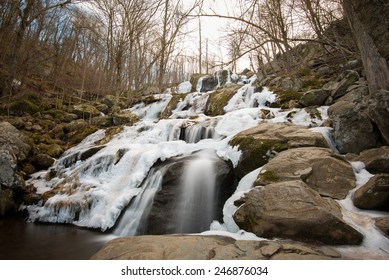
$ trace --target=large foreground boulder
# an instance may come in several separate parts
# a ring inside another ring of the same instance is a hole
[[[351,189],[355,188],[356,184],[354,171],[350,163],[345,160],[328,149],[311,147],[293,149],[281,152],[277,156],[264,166],[255,183],[257,185],[266,185],[277,182],[295,180],[300,180],[305,182],[308,186],[317,191],[323,196],[337,199],[341,199],[345,198]]]
[[[342,216],[338,206],[333,200],[323,198],[315,191],[310,188],[304,183],[300,181],[286,181],[288,182],[275,183],[262,187],[258,187],[252,190],[248,193],[239,201],[240,206],[233,216],[236,223],[241,229],[252,232],[260,237],[271,238],[286,238],[306,242],[321,243],[335,245],[353,245],[360,244],[363,239],[363,235],[347,224],[342,220]]]
[[[244,241],[222,236],[139,236],[114,239],[107,244],[91,258],[95,260],[101,259],[110,260],[228,260],[237,259],[252,260],[259,259],[263,260],[272,259],[292,259],[296,260],[307,259],[337,259],[342,258],[340,254],[334,250],[327,247],[321,247],[292,242],[260,241]]]
[[[303,147],[328,147],[328,145],[322,134],[318,132],[314,132],[304,127],[287,123],[262,123],[257,126],[239,133],[230,142],[230,146],[239,146],[239,150],[243,152],[236,168],[237,176],[243,176],[255,169],[265,164],[279,152],[289,149]]]

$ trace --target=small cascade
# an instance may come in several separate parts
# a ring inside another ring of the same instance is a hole
[[[161,113],[165,108],[169,102],[171,100],[172,96],[171,94],[161,94],[156,96],[156,98],[160,98],[160,100],[147,105],[144,103],[140,103],[133,106],[133,107],[129,109],[140,118],[144,120],[149,120],[154,121],[158,120]]]
[[[131,201],[129,205],[125,210],[124,215],[120,218],[118,223],[113,232],[114,235],[121,236],[130,236],[137,235],[141,234],[144,229],[147,222],[148,217],[152,207],[154,198],[156,193],[160,190],[162,183],[163,176],[167,169],[166,165],[161,168],[156,167],[152,168],[147,177],[140,187],[138,195]]]
[[[180,140],[183,140],[188,143],[197,143],[202,140],[205,139],[214,139],[216,140],[221,138],[221,136],[216,132],[215,127],[216,126],[207,126],[207,125],[203,123],[203,124],[199,123],[201,124],[197,124],[189,126],[181,130]]]
[[[210,225],[215,217],[216,185],[216,177],[214,167],[214,162],[212,158],[212,155],[207,149],[196,154],[196,157],[188,163],[184,170],[182,178],[181,199],[177,211],[177,216],[176,233],[194,233],[203,231],[209,229]]]

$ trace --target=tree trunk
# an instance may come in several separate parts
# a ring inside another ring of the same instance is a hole
[[[364,68],[365,68],[370,94],[376,94],[380,89],[389,90],[389,70],[387,62],[383,56],[380,53],[376,45],[358,16],[351,0],[343,0],[343,8],[349,22],[349,24],[357,42]],[[382,19],[383,21],[387,19]]]

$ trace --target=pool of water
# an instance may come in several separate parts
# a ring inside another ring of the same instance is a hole
[[[101,248],[109,240],[113,238],[111,235],[92,230],[77,227],[72,225],[28,223],[22,219],[12,218],[2,218],[0,221],[0,260],[87,260]]]

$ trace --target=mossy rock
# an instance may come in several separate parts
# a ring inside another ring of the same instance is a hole
[[[229,144],[232,146],[239,146],[239,150],[242,151],[241,158],[235,170],[238,176],[242,177],[252,171],[266,164],[277,153],[284,150],[288,149],[288,145],[287,141],[281,142],[273,140],[258,140],[253,137],[239,137],[239,136],[232,139]]]
[[[70,145],[75,145],[79,143],[83,140],[88,136],[93,133],[97,131],[99,129],[95,126],[87,126],[82,128],[81,128],[72,132],[67,134],[66,137],[67,140]]]
[[[65,133],[69,133],[80,130],[87,126],[88,126],[88,124],[85,120],[79,119],[77,120],[75,120],[64,126],[63,125],[63,130]]]
[[[231,85],[231,86],[223,88],[221,88],[210,94],[208,100],[206,104],[205,114],[209,116],[214,116],[223,115],[225,114],[224,109],[224,108],[228,103],[231,98],[235,95],[241,86],[237,85]]]
[[[271,87],[270,90],[274,92],[277,96],[277,100],[273,103],[272,102],[271,107],[279,107],[285,109],[291,108],[290,107],[290,103],[293,102],[297,104],[303,94],[302,92],[296,91],[291,89],[287,90],[275,87]]]
[[[200,74],[197,73],[193,74],[192,73],[190,80],[191,85],[192,83],[192,88],[191,92],[196,92],[197,90],[197,85],[200,78],[204,76],[204,74]]]
[[[41,110],[38,106],[31,102],[27,100],[19,100],[14,102],[9,105],[8,111],[10,115],[22,116],[26,114],[33,115],[36,113],[40,112]]]
[[[113,126],[113,120],[112,116],[99,116],[91,119],[91,124],[100,127],[109,127]]]
[[[96,145],[104,145],[111,141],[114,136],[115,138],[115,136],[123,131],[123,127],[121,126],[113,126],[115,127],[111,127],[105,130],[105,134],[104,138],[97,142],[96,141]]]
[[[139,120],[138,116],[137,116],[133,113],[129,111],[125,112],[116,114],[113,114],[112,119],[114,125],[124,125],[131,126],[138,122]]]
[[[55,109],[57,110],[50,110],[45,112],[45,114],[49,114],[51,116],[56,120],[58,120],[62,122],[70,123],[70,122],[75,120],[79,118],[78,117],[76,114],[70,113],[61,110]]]
[[[188,94],[173,94],[171,99],[168,104],[165,108],[160,117],[162,119],[167,119],[172,115],[172,111],[177,108],[178,103],[182,100],[184,100],[187,95]]]
[[[63,151],[62,147],[59,145],[57,144],[54,144],[50,145],[47,149],[47,154],[50,156],[54,158],[58,158],[62,155]]]

